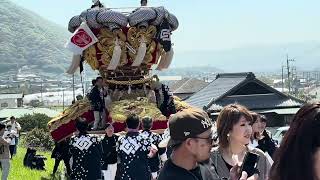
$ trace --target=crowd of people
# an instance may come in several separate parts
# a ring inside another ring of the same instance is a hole
[[[252,112],[240,104],[232,104],[224,107],[214,124],[205,111],[193,108],[183,110],[171,115],[168,124],[168,129],[161,135],[151,131],[153,124],[152,118],[148,117],[140,118],[134,114],[130,115],[126,120],[126,134],[115,134],[111,123],[106,123],[104,136],[88,134],[89,126],[84,119],[79,118],[76,123],[77,133],[72,137],[57,143],[52,153],[52,158],[56,158],[53,173],[57,171],[60,162],[64,161],[66,173],[70,179],[78,179],[83,180],[87,179],[124,180],[170,180],[174,179],[197,180],[220,180],[224,179],[239,180],[299,180],[303,179],[310,180],[320,180],[320,103],[305,104],[293,118],[288,131],[285,135],[279,147],[275,143],[266,129],[267,118],[263,115]],[[10,160],[16,152],[21,126],[13,116],[6,124],[0,122],[0,156],[2,179],[7,179],[10,167]],[[249,152],[258,156],[253,172],[249,178],[247,172],[243,171],[243,165]]]
[[[60,155],[67,167],[67,172],[72,179],[101,179],[112,180],[116,179],[123,180],[170,180],[174,179],[195,180],[221,180],[225,179],[238,180],[298,180],[305,179],[316,180],[320,179],[319,171],[320,155],[320,104],[308,104],[302,107],[295,116],[279,148],[266,130],[266,117],[250,111],[246,108],[238,104],[232,104],[223,108],[219,115],[215,124],[213,124],[207,113],[202,110],[191,108],[180,111],[170,117],[169,122],[169,127],[162,136],[151,131],[153,120],[149,117],[140,118],[134,114],[130,115],[126,120],[127,130],[126,134],[114,134],[112,124],[107,124],[105,130],[105,136],[101,138],[95,135],[88,135],[88,124],[82,119],[77,120],[77,128],[79,133],[70,139],[68,143],[62,142],[70,149],[61,148],[61,152],[69,152],[69,155]],[[242,171],[248,152],[258,156],[252,174]]]
[[[320,180],[320,103],[305,104],[294,117],[279,147],[274,142],[270,133],[266,130],[267,118],[263,115],[250,111],[244,106],[237,104],[226,105],[222,110],[214,123],[205,111],[194,108],[185,109],[171,115],[168,122],[168,128],[161,135],[151,131],[153,124],[152,118],[148,117],[141,118],[135,114],[129,115],[126,120],[126,133],[115,134],[112,123],[102,122],[103,114],[108,115],[108,105],[105,101],[109,93],[104,94],[103,83],[102,79],[98,77],[93,83],[90,95],[92,99],[99,102],[93,102],[96,120],[92,129],[104,128],[105,135],[92,135],[87,132],[91,129],[85,119],[79,118],[76,121],[77,134],[56,144],[51,157],[56,159],[52,174],[55,174],[61,161],[65,163],[65,172],[70,179],[79,180],[95,179],[116,180],[170,180],[174,179],[195,180],[221,180],[225,179],[236,180],[299,180],[303,179],[310,180]],[[7,179],[10,167],[10,160],[16,152],[21,126],[13,116],[6,124],[0,123],[0,157],[2,176],[3,180]],[[245,167],[249,154],[254,154],[257,158],[251,170]],[[168,93],[166,99],[170,100]]]
[[[265,116],[250,111],[243,106],[236,104],[225,106],[218,117],[214,125],[207,113],[202,110],[191,108],[180,111],[170,116],[168,127],[162,135],[151,131],[153,123],[151,117],[145,117],[141,119],[135,114],[130,115],[126,120],[127,130],[125,134],[115,134],[111,123],[105,125],[105,136],[88,134],[89,127],[84,119],[79,118],[76,123],[77,133],[72,137],[57,143],[52,153],[52,157],[56,160],[53,172],[55,174],[60,162],[64,160],[66,174],[72,179],[138,180],[170,180],[174,179],[197,180],[220,180],[224,179],[239,180],[253,180],[257,179],[266,180],[320,180],[320,103],[305,104],[293,118],[288,131],[285,135],[279,147],[275,144],[270,135],[265,129],[267,120]],[[0,156],[2,179],[7,179],[10,166],[10,160],[15,153],[18,139],[21,128],[13,116],[7,124],[0,123]],[[255,154],[259,157],[253,167],[253,174],[242,171],[248,153]]]
[[[139,131],[140,123],[140,118],[136,115],[131,115],[126,119],[127,129],[127,134],[121,136],[114,134],[112,124],[107,124],[105,130],[105,136],[101,138],[97,136],[88,135],[88,125],[84,119],[78,119],[76,125],[78,132],[76,135],[69,140],[65,140],[57,143],[52,155],[56,160],[55,166],[53,172],[55,173],[60,161],[64,160],[67,171],[67,174],[73,179],[101,179],[102,176],[105,180],[118,179],[155,179],[157,178],[161,163],[167,160],[165,148],[157,148],[162,139],[160,135],[149,131],[152,127],[152,119],[149,117],[145,117],[142,121],[143,131]]]

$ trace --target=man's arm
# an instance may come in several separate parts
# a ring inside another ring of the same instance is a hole
[[[21,130],[21,126],[17,121],[16,123],[16,127],[19,132]]]
[[[161,161],[164,162],[167,160],[166,148],[161,148],[158,146],[161,141],[163,140],[161,136],[162,135],[157,134],[157,139],[158,141],[157,142],[158,152],[160,156]]]
[[[2,137],[0,137],[0,143],[6,145],[10,145],[11,141],[11,138],[6,138],[6,139]]]

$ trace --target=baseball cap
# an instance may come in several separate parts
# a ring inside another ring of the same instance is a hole
[[[188,108],[190,109],[185,109],[176,113],[169,118],[169,129],[170,137],[166,139],[165,139],[159,143],[159,147],[168,147],[176,145],[181,143],[184,141],[188,138],[192,138],[212,128],[212,122],[207,113],[204,111],[200,109],[192,108]]]

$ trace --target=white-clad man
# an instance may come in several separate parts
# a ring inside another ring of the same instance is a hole
[[[10,126],[11,126],[11,131],[14,131],[15,133],[14,143],[14,147],[13,154],[11,154],[11,156],[15,155],[17,150],[19,138],[19,136],[21,129],[21,125],[19,124],[14,116],[11,116],[10,119],[10,121],[5,125]]]

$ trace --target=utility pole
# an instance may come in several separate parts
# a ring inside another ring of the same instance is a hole
[[[293,80],[295,76],[295,71],[296,69],[293,65],[291,68],[291,79]]]
[[[296,68],[297,67],[293,66],[291,68],[291,72],[292,86],[291,84],[293,93],[294,94],[296,95],[296,85],[295,80],[297,80],[297,73]]]
[[[282,69],[281,67],[282,71],[282,92],[284,92],[284,69],[285,67],[282,63]]]
[[[291,62],[295,60],[293,59],[289,59],[288,57],[288,53],[287,56],[287,69],[288,83],[289,95],[291,93],[291,89],[290,76],[290,60]]]

